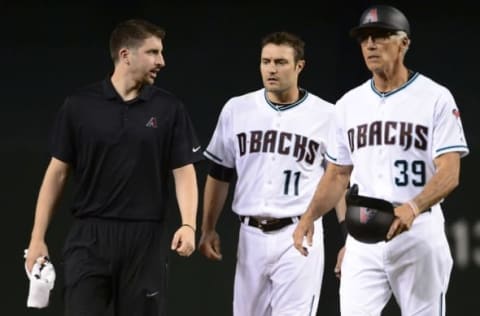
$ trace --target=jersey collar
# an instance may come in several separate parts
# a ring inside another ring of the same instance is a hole
[[[264,97],[268,105],[276,111],[284,111],[292,108],[298,105],[303,102],[307,97],[309,92],[301,88],[298,89],[304,92],[304,94],[300,99],[293,103],[280,107],[277,106],[268,99],[267,91],[268,90],[264,89]]]
[[[416,71],[409,79],[409,80],[399,87],[398,88],[388,92],[384,93],[377,90],[374,84],[374,82],[373,78],[371,79],[370,80],[370,86],[374,93],[381,97],[386,97],[396,93],[402,90],[412,83],[419,75],[418,71],[417,73]]]

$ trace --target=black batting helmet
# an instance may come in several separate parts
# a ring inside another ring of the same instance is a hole
[[[392,203],[386,200],[358,195],[358,187],[355,183],[347,192],[346,197],[347,210],[345,220],[348,233],[360,242],[369,243],[374,243],[386,240],[386,236],[391,225],[395,217],[394,212],[394,207]]]
[[[353,37],[357,37],[362,30],[371,29],[382,29],[394,31],[404,31],[410,38],[410,26],[408,21],[405,15],[401,11],[394,7],[386,5],[376,5],[368,8],[362,13],[360,20],[359,25],[355,27],[350,30],[350,35]]]

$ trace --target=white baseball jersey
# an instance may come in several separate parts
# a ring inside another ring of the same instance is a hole
[[[392,202],[403,203],[417,195],[435,172],[434,158],[448,152],[460,152],[463,157],[469,152],[463,130],[459,111],[451,94],[447,89],[424,76],[416,73],[406,84],[391,92],[382,95],[374,87],[372,79],[345,94],[337,103],[336,120],[336,130],[332,135],[332,146],[328,148],[328,159],[339,165],[355,165],[351,177],[351,183],[359,184],[359,194],[367,196],[381,198]]]
[[[383,94],[376,90],[372,79],[346,93],[336,104],[335,127],[330,136],[327,158],[338,165],[354,165],[350,181],[359,185],[359,194],[383,199],[396,203],[404,203],[418,195],[435,172],[434,158],[448,152],[460,152],[462,156],[469,154],[457,106],[449,90],[417,72],[404,85],[393,91]],[[445,315],[445,296],[453,263],[444,229],[444,217],[439,203],[429,212],[424,212],[414,220],[411,229],[395,237],[391,241],[368,244],[360,242],[349,236],[346,243],[346,251],[342,265],[342,274],[340,292],[341,315],[379,315],[393,293],[404,315]],[[420,279],[423,286],[417,286]]]
[[[280,218],[298,216],[305,212],[324,170],[326,142],[334,120],[334,105],[306,92],[296,103],[279,108],[268,100],[265,88],[229,100],[223,108],[211,140],[204,154],[209,159],[228,168],[235,168],[238,176],[232,206],[233,211],[241,215]],[[321,218],[315,222],[315,235],[307,257],[301,255],[293,246],[292,235],[296,225],[292,225],[270,232],[263,232],[257,228],[242,224],[239,232],[234,290],[233,316],[256,315],[260,316],[277,315],[293,316],[300,315],[313,316],[317,310],[323,277],[324,261],[323,226]]]
[[[312,197],[316,187],[324,171],[322,167],[330,126],[333,122],[334,106],[316,96],[306,92],[300,100],[286,107],[279,109],[267,99],[265,88],[244,95],[232,98],[225,104],[210,142],[204,153],[206,157],[218,164],[231,168],[235,168],[238,175],[232,207],[233,211],[240,215],[251,216],[264,216],[280,218],[301,215],[306,209]]]

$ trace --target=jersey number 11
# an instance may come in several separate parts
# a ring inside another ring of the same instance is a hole
[[[284,194],[289,196],[289,192],[291,184],[291,179],[293,183],[293,194],[296,196],[300,195],[299,194],[299,186],[300,174],[302,174],[298,171],[296,172],[292,172],[292,170],[284,170],[285,177],[284,190]],[[293,179],[292,180],[292,175],[293,175]]]

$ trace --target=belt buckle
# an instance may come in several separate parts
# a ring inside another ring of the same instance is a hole
[[[259,221],[258,222],[258,228],[262,230],[262,231],[266,231],[265,230],[268,223],[268,220],[264,219]]]
[[[276,223],[280,221],[279,219],[269,219],[271,220],[265,219],[261,219],[263,220],[258,221],[258,228],[262,230],[264,232],[269,232],[273,230],[276,230],[276,228],[272,228],[272,226],[271,225]]]

